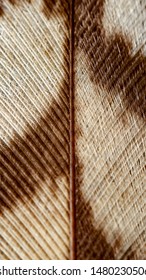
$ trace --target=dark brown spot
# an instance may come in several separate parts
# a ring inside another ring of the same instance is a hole
[[[3,14],[3,10],[1,6],[0,7],[0,18]]]
[[[42,10],[46,17],[50,17],[49,16],[53,8],[56,4],[58,1],[59,0],[53,0],[55,1],[51,0],[44,0],[43,3],[43,9]]]
[[[17,1],[18,0],[9,0],[9,2],[13,5],[15,5]]]

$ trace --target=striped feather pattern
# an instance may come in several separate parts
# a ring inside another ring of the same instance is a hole
[[[56,3],[49,1],[29,3],[29,1],[17,2],[6,1],[1,20],[2,31],[1,40],[1,74],[0,78],[1,88],[1,109],[2,115],[1,138],[1,176],[0,205],[1,217],[0,222],[2,258],[11,259],[69,259],[69,253],[69,51],[68,44],[69,34],[68,25],[69,9],[67,1],[60,1]]]
[[[145,154],[146,148],[146,59],[145,55],[146,33],[144,28],[146,15],[145,1],[127,1],[121,0],[117,1],[111,0],[85,0],[76,2],[75,9],[75,104],[76,111],[75,120],[77,169],[76,176],[76,217],[77,259],[142,259],[146,257],[146,185],[145,166],[146,158]]]
[[[131,1],[117,0],[26,0],[22,1],[14,0],[0,0],[0,87],[1,101],[0,105],[1,119],[0,133],[1,138],[0,159],[1,180],[0,193],[0,259],[39,259],[43,260],[48,259],[146,259],[146,178],[145,174],[146,128],[145,122],[146,118],[146,0]]]

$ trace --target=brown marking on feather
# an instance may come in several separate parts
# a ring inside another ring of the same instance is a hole
[[[4,15],[5,11],[4,0],[0,0],[0,17],[2,17]],[[20,4],[23,3],[24,1],[22,2],[22,0],[8,0],[11,5],[15,6]],[[30,3],[33,1],[31,0],[24,0],[26,1],[25,2]]]
[[[77,1],[75,20],[75,27],[76,45],[83,50],[89,62],[89,74],[92,81],[96,84],[103,85],[101,86],[107,90],[107,97],[110,101],[112,96],[113,100],[117,94],[122,93],[122,100],[124,107],[129,112],[136,115],[145,121],[146,113],[146,57],[143,55],[141,50],[134,55],[132,55],[132,47],[130,42],[124,38],[122,34],[116,34],[107,38],[104,30],[102,21],[103,17],[105,0],[92,1],[92,7],[87,0]]]
[[[54,7],[59,1],[57,0],[42,0],[42,11],[47,18],[49,19],[50,15],[50,14],[52,11]],[[20,0],[21,1],[17,0],[8,0],[13,6],[18,5],[24,2],[24,1]],[[3,6],[4,0],[1,0],[0,3],[0,16],[2,16],[4,12],[4,8]],[[32,0],[25,0],[25,2],[32,4],[31,3],[34,1]],[[64,6],[64,3],[62,2],[65,2],[61,0],[61,6]]]
[[[3,16],[3,10],[1,5],[0,8],[0,17]]]
[[[42,10],[45,16],[48,18],[50,13],[51,12],[53,8],[56,4],[58,0],[53,0],[55,1],[51,0],[52,1],[48,0],[43,0],[43,6]]]
[[[9,1],[11,5],[15,6],[16,4],[20,4],[22,0],[18,1],[20,0],[7,0]],[[1,0],[0,5],[1,9],[3,9],[3,6],[4,0]],[[26,2],[31,3],[32,0],[25,0]],[[23,2],[24,2],[24,1],[23,0]]]
[[[119,119],[127,125],[128,120],[126,113],[130,114],[139,118],[143,121],[145,121],[146,111],[146,57],[143,55],[141,50],[134,55],[132,55],[132,45],[128,38],[126,38],[121,34],[115,34],[107,38],[104,30],[102,21],[104,13],[104,6],[105,0],[92,1],[92,7],[91,5],[91,1],[85,0],[75,0],[75,46],[78,51],[83,51],[87,59],[88,71],[91,80],[94,84],[98,84],[107,91],[106,97],[110,103],[113,101],[117,94],[121,94],[125,113]],[[117,235],[113,247],[110,245],[104,232],[104,228],[95,229],[93,222],[92,208],[84,199],[81,189],[82,183],[82,175],[83,165],[78,163],[77,162],[76,171],[76,219],[77,259],[102,259],[106,258],[111,259],[115,259],[122,246],[122,237]],[[76,142],[78,141],[79,133],[81,130],[76,127]],[[132,250],[129,258],[134,258],[136,253]],[[124,256],[128,258],[129,248]],[[85,217],[81,219],[83,215]]]
[[[3,141],[2,143],[0,152],[1,170],[0,176],[1,180],[0,197],[0,213],[2,214],[5,208],[12,210],[17,204],[18,200],[24,203],[31,202],[38,189],[42,183],[49,178],[51,182],[49,187],[52,192],[52,195],[55,195],[57,189],[57,185],[55,181],[58,177],[64,176],[69,183],[69,107],[67,107],[65,103],[69,104],[69,76],[66,75],[66,78],[60,82],[60,92],[58,96],[48,107],[45,111],[43,109],[43,114],[33,127],[28,123],[26,132],[22,138],[16,131],[13,138],[7,146]],[[65,65],[69,68],[68,59],[69,54],[67,50],[68,40],[65,40],[64,47],[64,56],[63,60]],[[50,48],[47,52],[50,58]],[[39,136],[43,136],[43,140]],[[14,0],[13,4],[16,3]]]
[[[34,130],[28,125],[28,130],[23,138],[16,134],[9,147],[4,145],[1,154],[1,155],[12,169],[15,168],[15,162],[19,163],[17,170],[17,176],[13,177],[9,168],[7,169],[4,168],[1,177],[3,182],[3,186],[0,192],[0,197],[1,213],[6,208],[13,210],[13,208],[17,203],[18,199],[22,201],[31,201],[33,195],[37,190],[41,182],[45,180],[46,176],[51,176],[52,180],[52,184],[50,187],[55,194],[56,187],[53,181],[59,176],[68,172],[68,166],[58,156],[58,150],[54,154],[54,160],[50,154],[52,151],[52,145],[58,146],[58,140],[53,133],[47,126],[50,122],[50,118],[54,119],[55,113],[57,110],[59,114],[59,119],[62,119],[62,114],[59,108],[59,106],[63,112],[64,108],[61,98],[62,94],[62,90],[66,90],[69,81],[64,81],[60,95],[60,101],[58,102],[54,101],[46,112],[44,117],[41,117]],[[118,89],[122,90],[126,97],[123,101],[126,107],[130,105],[131,107],[131,112],[134,113],[143,118],[144,116],[145,100],[138,95],[136,96],[135,90],[139,91],[139,84],[136,80],[138,76],[135,76],[134,85],[128,87],[128,81],[131,76],[124,72],[125,76],[121,82],[117,75],[111,78],[110,71],[115,71],[118,64],[123,62],[122,68],[126,67],[126,61],[136,65],[134,69],[136,74],[139,70],[139,79],[144,78],[145,74],[145,58],[140,51],[134,58],[130,54],[130,43],[126,42],[122,35],[118,34],[112,37],[107,40],[104,36],[104,30],[102,29],[103,1],[95,1],[95,4],[100,11],[100,15],[92,31],[95,35],[97,45],[107,53],[113,49],[115,56],[119,59],[109,60],[109,65],[114,63],[113,69],[106,69],[106,64],[101,63],[100,67],[103,67],[101,74],[98,70],[98,65],[95,64],[98,59],[97,54],[91,48],[91,52],[89,52],[93,40],[92,36],[89,44],[85,45],[83,43],[86,29],[85,31],[83,22],[80,23],[83,29],[80,40],[77,43],[85,52],[92,63],[93,71],[91,66],[89,74],[91,78],[95,83],[100,82],[113,95]],[[109,254],[108,259],[115,259],[115,249],[111,247],[101,228],[97,230],[93,224],[93,219],[92,210],[89,204],[85,202],[81,190],[82,166],[77,164],[76,169],[76,180],[80,178],[80,182],[77,186],[76,199],[77,210],[76,214],[77,222],[77,259],[104,259],[105,251],[108,249]],[[37,150],[41,158],[47,160],[48,166],[47,170],[44,168],[42,162],[38,160],[37,156],[35,152],[30,152],[30,141],[34,139],[33,147]],[[46,139],[47,143],[46,147],[41,146],[39,135],[44,124],[45,123],[47,130]],[[86,213],[86,219],[80,220],[78,216],[78,209],[83,209]],[[121,243],[121,238],[117,236],[116,248],[119,248]],[[68,154],[68,141],[64,141],[63,145]],[[26,162],[19,159],[19,154],[26,158]],[[32,169],[28,163],[30,162],[29,152],[31,153]],[[84,249],[88,241],[91,244],[86,251]],[[11,185],[8,176],[12,177],[13,185]],[[49,10],[50,12],[53,6],[53,1],[50,7],[49,3]],[[16,4],[16,1],[10,0],[11,4]],[[7,202],[4,198],[3,193],[8,198]],[[55,119],[53,124],[57,124],[57,119]],[[55,159],[58,159],[58,165],[56,165]],[[44,1],[47,8],[48,1]],[[81,246],[80,244],[80,240],[84,240]],[[21,171],[21,166],[24,172],[22,175]],[[0,7],[1,14],[3,14],[2,8]],[[81,5],[80,1],[78,1],[78,5]],[[36,163],[41,169],[37,168]],[[144,89],[140,92],[144,93]],[[14,153],[17,149],[18,153]],[[55,139],[52,141],[52,136]],[[86,233],[86,238],[83,237]],[[129,93],[131,89],[132,94]]]
[[[64,174],[69,181],[68,175],[69,173],[69,156],[66,156],[66,159],[63,158],[62,154],[66,153],[68,155],[69,130],[65,130],[63,122],[63,111],[68,114],[60,97],[59,101],[54,101],[51,106],[50,105],[46,111],[45,116],[40,118],[37,124],[33,128],[27,123],[27,131],[23,137],[16,133],[8,146],[2,143],[2,148],[0,152],[1,160],[1,168],[2,166],[1,175],[0,202],[0,212],[2,212],[5,207],[12,210],[17,203],[18,199],[24,202],[28,199],[30,202],[32,199],[32,195],[34,195],[42,182],[49,178],[52,183],[50,187],[54,195],[57,187],[55,183],[56,178]],[[63,90],[66,89],[66,80],[64,85],[62,85],[62,90],[60,93],[61,96]],[[43,143],[39,135],[43,135],[45,140]],[[69,120],[67,124],[69,127]],[[44,128],[45,132],[41,130]],[[61,142],[59,139],[60,136]]]
[[[83,166],[76,157],[76,229],[77,229],[76,233],[76,237],[77,243],[76,245],[77,259],[88,260],[101,260],[108,259],[112,260],[116,259],[116,254],[120,247],[121,247],[122,241],[121,237],[117,234],[116,243],[115,241],[113,248],[110,244],[107,239],[107,235],[105,234],[103,229],[102,227],[96,228],[95,228],[94,224],[94,220],[92,212],[92,209],[89,203],[85,201],[84,197],[81,190],[82,180],[82,174]],[[82,220],[83,213],[84,211],[84,217]],[[107,254],[105,253],[108,252]]]
[[[9,0],[9,2],[13,5],[15,5],[17,1],[18,0]]]

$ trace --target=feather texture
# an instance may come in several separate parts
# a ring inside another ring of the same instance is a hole
[[[13,0],[1,0],[0,5],[0,61],[1,125],[0,129],[1,137],[0,161],[1,166],[0,207],[0,259],[146,259],[146,178],[145,174],[146,110],[146,2],[139,0],[134,1],[114,0],[27,0],[23,1]]]

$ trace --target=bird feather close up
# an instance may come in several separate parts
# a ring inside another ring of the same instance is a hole
[[[146,259],[146,178],[145,174],[146,150],[146,0],[131,1],[117,0],[24,0],[0,0],[0,94],[1,99],[0,108],[1,116],[0,135],[1,139],[0,158],[0,260],[11,259],[15,260],[36,259],[46,260],[61,259],[68,260],[72,258],[85,260],[94,259]]]

